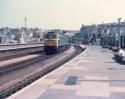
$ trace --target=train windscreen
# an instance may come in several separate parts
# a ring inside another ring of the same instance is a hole
[[[45,37],[45,39],[57,39],[57,35],[51,34],[46,34]]]

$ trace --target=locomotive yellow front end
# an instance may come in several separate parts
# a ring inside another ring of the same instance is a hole
[[[51,40],[47,39],[44,40],[44,45],[47,46],[56,46],[57,44],[57,40],[55,39]]]
[[[44,49],[46,53],[47,54],[51,54],[56,53],[58,45],[58,37],[55,33],[51,32],[50,32],[46,34],[44,38]]]

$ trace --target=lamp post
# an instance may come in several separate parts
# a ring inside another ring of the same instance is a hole
[[[116,19],[118,20],[118,36],[119,34],[118,46],[119,47],[121,48],[121,44],[120,31],[120,26],[121,18]]]
[[[24,39],[25,44],[27,41],[27,17],[25,15],[24,22],[24,36],[25,34]]]

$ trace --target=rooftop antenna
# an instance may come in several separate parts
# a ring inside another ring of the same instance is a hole
[[[24,25],[25,29],[25,34],[26,34],[27,22],[27,17],[25,15],[24,21],[25,23],[25,27]]]

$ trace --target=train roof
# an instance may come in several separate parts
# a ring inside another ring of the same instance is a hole
[[[65,33],[67,32],[62,31],[61,31],[54,30],[50,31],[46,34],[53,34],[58,35],[69,36],[69,35]]]
[[[58,34],[65,35],[65,33],[61,32],[49,31],[51,32],[46,33],[48,34],[52,34],[50,33],[54,34]]]

